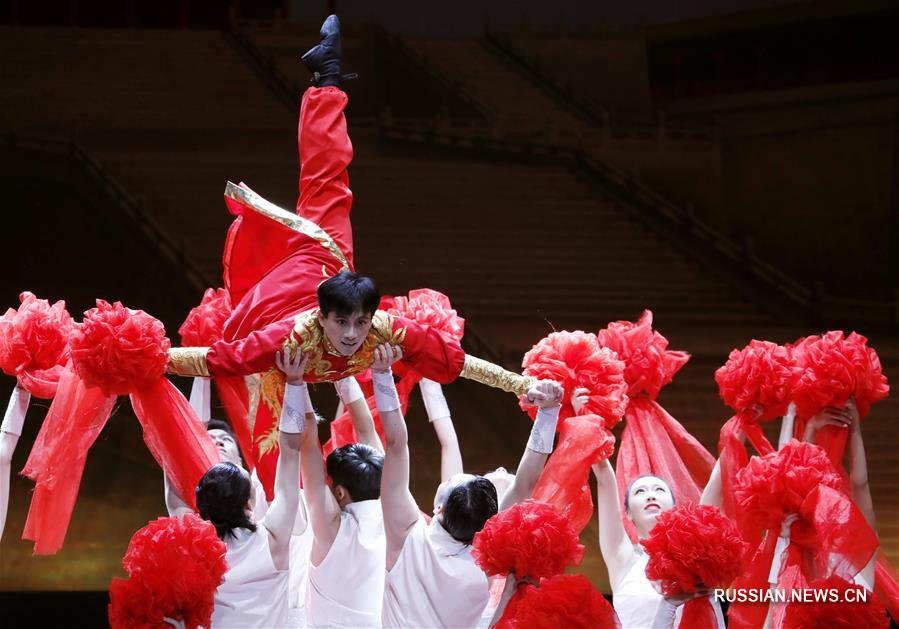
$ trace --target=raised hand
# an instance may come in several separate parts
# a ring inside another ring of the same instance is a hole
[[[309,356],[297,350],[293,358],[290,357],[289,350],[285,350],[281,352],[276,352],[275,357],[275,366],[285,374],[287,383],[293,385],[302,385],[305,370]]]
[[[403,357],[403,352],[401,346],[393,346],[385,343],[378,346],[374,349],[374,359],[371,366],[372,373],[385,373],[391,370],[391,365],[399,360]]]

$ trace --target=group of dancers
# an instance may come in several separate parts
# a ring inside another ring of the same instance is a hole
[[[163,469],[167,515],[136,533],[122,562],[130,578],[113,580],[109,618],[114,627],[617,627],[830,626],[836,619],[860,626],[889,623],[885,607],[896,613],[899,596],[895,575],[879,551],[860,424],[869,407],[888,393],[876,355],[859,335],[826,334],[783,346],[757,341],[734,353],[716,376],[724,399],[736,413],[723,429],[717,462],[655,399],[688,358],[652,329],[649,312],[635,323],[615,322],[597,334],[557,332],[536,344],[517,375],[463,352],[464,323],[441,294],[426,290],[384,300],[373,280],[353,271],[348,168],[353,155],[344,117],[339,21],[331,15],[321,28],[321,42],[302,57],[314,79],[303,97],[299,123],[300,195],[295,216],[272,205],[244,185],[228,185],[224,200],[235,219],[225,245],[225,290],[210,291],[180,331],[188,347],[171,348],[160,323],[145,313],[102,301],[75,324],[63,308],[23,293],[23,304],[0,319],[0,364],[18,380],[0,431],[0,536],[8,504],[10,464],[31,394],[54,399],[23,472],[37,483],[24,535],[40,554],[61,549],[88,451],[112,410],[116,396],[129,394],[149,448]],[[515,472],[467,473],[443,387],[460,376],[515,393],[534,423]],[[440,483],[425,510],[413,499],[405,409],[416,384],[440,445]],[[588,552],[577,540],[594,510],[588,475],[595,475],[600,550],[614,591],[611,607],[584,577],[564,573]],[[329,443],[322,445],[308,383],[333,383],[339,404]],[[838,591],[837,599],[821,605],[764,595],[784,590]],[[755,590],[759,597],[731,603],[726,624],[718,590]],[[759,425],[783,416],[780,443],[769,444]],[[193,377],[189,404],[163,375]],[[210,417],[213,381],[231,421]],[[614,469],[612,425],[626,420]]]

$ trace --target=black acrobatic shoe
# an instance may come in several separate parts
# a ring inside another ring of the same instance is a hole
[[[308,51],[302,56],[302,60],[313,76],[311,81],[316,87],[337,86],[343,81],[356,78],[356,74],[341,75],[341,47],[340,22],[336,15],[330,15],[324,22],[320,30],[320,43]]]

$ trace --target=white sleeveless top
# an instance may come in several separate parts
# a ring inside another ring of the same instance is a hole
[[[328,553],[318,566],[310,563],[306,604],[307,627],[380,627],[386,562],[386,543],[380,499],[349,503],[342,512],[338,532]]]
[[[382,617],[384,627],[437,627],[476,628],[489,599],[488,579],[475,563],[471,555],[471,547],[452,538],[435,517],[428,526],[422,517],[409,532],[396,563],[387,574],[385,587]]]
[[[235,529],[236,538],[229,536],[225,541],[227,548],[226,560],[229,568],[215,594],[212,621],[212,629],[223,627],[256,628],[283,627],[287,621],[289,570],[277,570],[272,562],[268,530],[260,523],[255,532],[243,528]]]
[[[288,627],[295,628],[302,628],[306,626],[305,608],[308,583],[308,573],[313,537],[311,526],[307,523],[305,530],[300,535],[292,535],[289,546],[290,561],[289,592],[289,612]]]
[[[655,618],[659,604],[662,600],[662,596],[655,589],[645,574],[649,558],[646,552],[639,546],[634,547],[636,558],[628,571],[617,585],[613,587],[613,606],[619,618],[621,625],[621,629],[650,629]],[[717,601],[711,599],[719,629],[724,629],[725,625],[720,605]],[[683,606],[678,606],[673,627],[678,627],[683,611]]]

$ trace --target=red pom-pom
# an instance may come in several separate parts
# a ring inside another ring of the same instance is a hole
[[[583,574],[571,574],[542,579],[538,587],[531,585],[522,586],[510,600],[500,620],[496,625],[497,629],[558,629],[563,627],[567,629],[613,629],[621,626],[613,608]]]
[[[165,613],[157,603],[151,583],[136,578],[126,579],[113,578],[109,590],[110,602],[108,609],[110,626],[114,629],[133,629],[137,628],[172,629],[172,625],[164,621]]]
[[[39,299],[29,292],[20,293],[21,304],[17,310],[9,309],[0,319],[0,368],[9,375],[20,377],[24,376],[25,384],[30,377],[41,379],[53,378],[49,370],[54,370],[56,382],[60,371],[56,368],[64,364],[68,357],[68,340],[74,326],[74,321],[66,310],[64,301],[58,301],[51,305],[47,300]]]
[[[850,397],[854,399],[860,415],[863,419],[868,413],[872,404],[886,397],[889,389],[877,352],[868,346],[866,338],[853,332],[845,339],[842,331],[831,331],[823,335],[807,337],[797,342],[795,349],[801,373],[796,383],[793,398],[800,416],[809,418],[828,406],[843,408]]]
[[[155,622],[163,616],[184,621],[188,627],[210,626],[215,590],[222,582],[228,568],[225,558],[227,547],[217,536],[214,527],[194,514],[188,514],[180,518],[160,518],[139,530],[132,538],[123,561],[124,566],[134,584],[130,586],[118,585],[114,579],[111,591],[110,622],[116,627],[112,619],[140,613]],[[118,607],[113,591],[120,587],[124,607]],[[141,599],[142,595],[150,596],[151,600]]]
[[[625,364],[624,378],[628,385],[628,396],[645,394],[652,400],[658,397],[661,388],[670,382],[674,376],[688,361],[690,356],[687,352],[668,350],[668,340],[652,328],[652,312],[646,309],[637,322],[621,321],[611,323],[604,329],[597,332],[597,339],[600,346],[612,349]]]
[[[739,413],[755,418],[754,408],[759,407],[762,413],[759,419],[765,421],[784,415],[790,402],[797,374],[793,353],[790,348],[766,341],[752,340],[744,349],[731,351],[726,363],[715,372],[715,379],[719,387],[719,394],[724,403]]]
[[[463,338],[465,321],[452,307],[449,299],[446,295],[434,290],[425,288],[410,291],[407,297],[399,297],[387,298],[382,303],[389,314],[412,320],[419,323],[427,325],[442,332],[452,340],[459,341]]]
[[[232,308],[229,293],[223,288],[215,289],[209,288],[205,292],[200,304],[192,309],[179,329],[183,346],[198,347],[206,347],[222,339],[225,323],[231,314]]]
[[[503,575],[513,572],[520,578],[529,577],[533,579],[552,576],[560,573],[568,566],[579,564],[586,548],[579,544],[577,534],[562,513],[553,506],[532,500],[528,500],[494,515],[476,535],[472,547],[472,553],[477,563],[488,576]]]
[[[762,457],[752,457],[747,465],[738,472],[734,489],[737,503],[757,525],[765,529],[778,529],[786,514],[799,512],[802,502],[817,486],[822,485],[839,490],[842,479],[821,447],[792,439],[779,450]]]
[[[522,365],[524,374],[542,380],[554,380],[562,385],[567,398],[561,406],[558,427],[569,417],[575,415],[570,399],[577,388],[587,388],[588,400],[581,413],[602,416],[607,428],[611,428],[621,419],[627,406],[627,384],[624,379],[625,365],[612,350],[599,346],[595,335],[581,331],[569,332],[556,332],[549,335],[536,344],[524,357]],[[538,409],[521,401],[521,407],[534,417]]]
[[[158,381],[164,374],[170,342],[166,337],[163,324],[157,319],[143,311],[125,308],[119,301],[113,304],[97,299],[97,307],[86,312],[83,322],[75,325],[70,344],[74,370],[87,385],[100,387],[106,395],[125,395]]]
[[[845,629],[889,627],[890,621],[885,608],[874,594],[861,586],[847,581],[839,576],[832,576],[825,579],[820,579],[810,582],[809,588],[820,592],[819,596],[825,597],[827,601],[794,602],[787,606],[783,625],[784,629]]]
[[[641,542],[650,557],[645,571],[648,579],[657,583],[663,595],[668,596],[694,592],[699,588],[727,587],[740,574],[740,563],[747,545],[734,524],[715,507],[687,503],[673,508],[659,516],[649,536]]]

